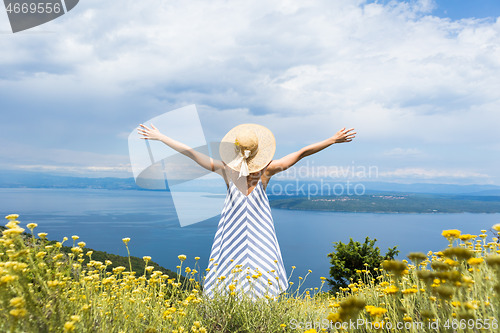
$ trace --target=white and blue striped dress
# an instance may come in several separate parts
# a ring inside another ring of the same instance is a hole
[[[257,185],[248,196],[244,195],[233,182],[229,180],[229,187],[212,247],[207,273],[204,282],[204,292],[211,297],[216,292],[224,293],[231,289],[235,292],[242,291],[254,298],[258,298],[268,295],[272,297],[277,296],[288,288],[288,284],[281,254],[275,231],[268,198],[261,180],[259,180]]]

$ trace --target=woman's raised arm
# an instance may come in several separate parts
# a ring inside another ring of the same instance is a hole
[[[270,177],[271,176],[282,171],[286,170],[305,157],[316,153],[331,145],[336,143],[351,142],[355,136],[354,128],[348,129],[342,128],[333,136],[325,140],[307,146],[303,148],[298,151],[285,156],[277,160],[273,160],[269,165],[266,171]]]
[[[221,161],[214,159],[206,155],[195,150],[190,147],[163,134],[151,123],[151,129],[141,123],[138,129],[138,133],[143,135],[142,139],[157,140],[162,142],[178,152],[190,158],[204,168],[210,171],[216,172],[222,169],[223,165]]]

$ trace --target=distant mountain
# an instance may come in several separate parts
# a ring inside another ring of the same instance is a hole
[[[80,188],[103,189],[144,190],[135,184],[134,178],[116,178],[110,177],[98,178],[67,176],[38,172],[3,170],[0,173],[0,187],[5,188]],[[486,196],[500,196],[500,186],[492,185],[465,185],[420,183],[406,184],[386,182],[350,182],[351,189],[358,184],[365,190],[365,194],[381,193],[386,192],[444,194]],[[346,182],[342,180],[331,180],[322,182],[315,180],[288,180],[277,177],[272,179],[268,187],[269,197],[280,196],[271,190],[288,188],[294,190],[301,187],[306,190],[308,186],[315,186],[319,187],[329,185],[332,189],[334,185],[345,186]],[[225,193],[224,182],[220,179],[197,179],[176,185],[176,191],[199,191],[213,193]]]
[[[2,170],[0,173],[0,187],[5,188],[81,188],[104,189],[140,189],[135,183],[133,178],[114,178],[110,177],[102,178],[96,178],[80,177],[53,175],[48,173]]]
[[[500,196],[500,189],[493,189],[489,190],[486,190],[475,192],[468,193],[468,194],[478,196]]]

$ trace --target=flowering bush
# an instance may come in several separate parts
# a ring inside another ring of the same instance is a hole
[[[385,260],[391,260],[398,255],[399,251],[396,246],[388,249],[385,255],[381,256],[379,248],[375,246],[376,239],[371,240],[369,237],[366,237],[364,243],[356,242],[351,239],[346,245],[342,242],[334,242],[334,251],[328,254],[330,261],[330,275],[333,279],[327,279],[333,291],[338,291],[341,287],[345,288],[350,284],[350,280],[356,276],[358,270],[367,271],[373,276],[378,276],[380,264]]]

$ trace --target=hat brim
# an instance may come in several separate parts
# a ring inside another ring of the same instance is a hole
[[[276,145],[274,136],[270,130],[262,125],[254,124],[241,124],[231,129],[223,138],[219,146],[219,151],[221,159],[224,163],[228,164],[239,156],[239,151],[235,145],[235,140],[238,134],[242,130],[253,130],[258,139],[258,151],[254,156],[247,159],[247,163],[250,173],[258,172],[268,165],[275,153]],[[236,167],[231,167],[234,171],[240,172],[241,164]]]

